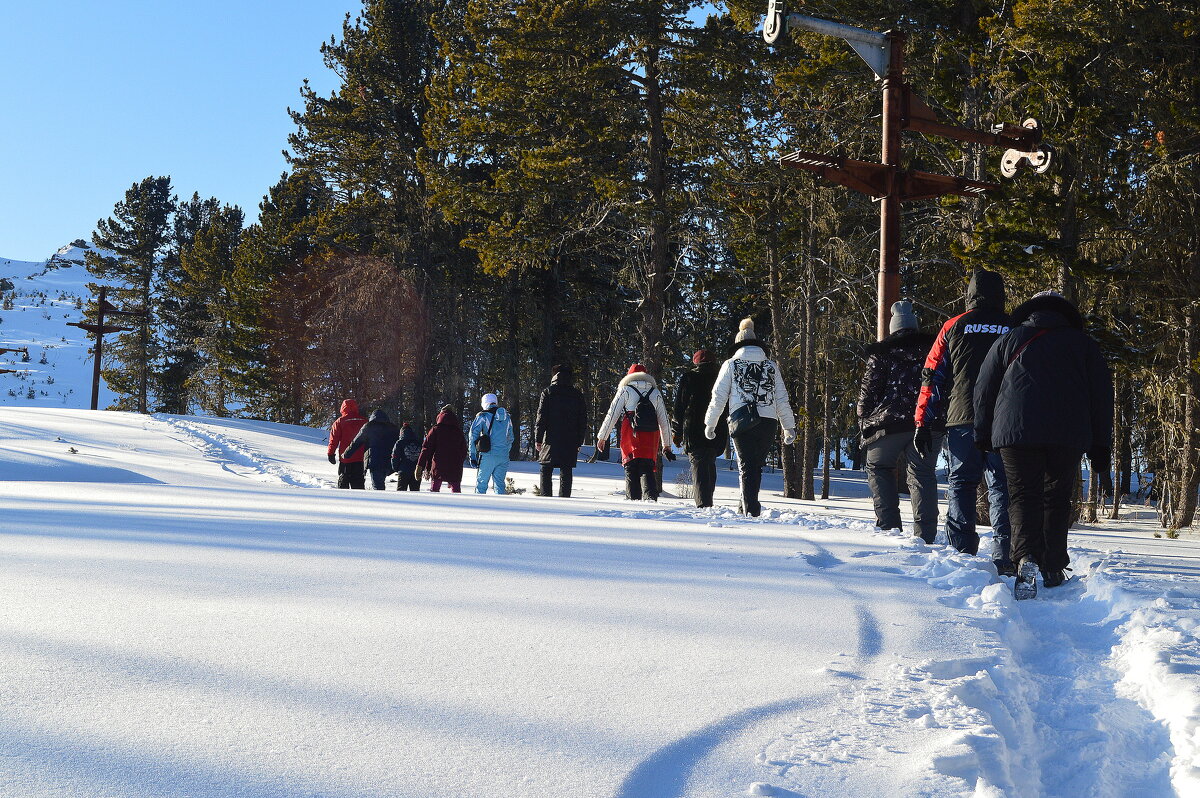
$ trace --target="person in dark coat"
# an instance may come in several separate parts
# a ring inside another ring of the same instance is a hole
[[[974,397],[974,434],[979,448],[1000,451],[1008,481],[1012,522],[1011,559],[1018,564],[1015,592],[1018,599],[1036,596],[1036,577],[1040,570],[1046,588],[1063,584],[1069,559],[1067,543],[1072,497],[1082,455],[1086,452],[1105,489],[1111,493],[1110,465],[1113,416],[1113,390],[1111,373],[1096,342],[1084,330],[1082,317],[1074,305],[1057,293],[1043,291],[1013,311],[1014,329],[994,344],[982,366]]]
[[[673,443],[687,453],[691,469],[693,497],[697,507],[712,507],[717,475],[716,459],[726,448],[728,441],[727,413],[722,415],[716,427],[717,437],[710,440],[705,434],[704,416],[711,398],[720,365],[709,350],[698,350],[693,354],[692,361],[695,367],[681,374],[675,393],[673,413]]]
[[[421,441],[417,433],[408,422],[404,422],[401,427],[398,438],[391,452],[391,468],[398,476],[397,485],[397,491],[418,491],[420,487],[420,480],[416,477],[417,463],[421,448]]]
[[[933,543],[937,534],[938,493],[935,468],[943,434],[936,433],[928,454],[917,451],[913,441],[915,426],[913,416],[921,386],[921,376],[925,358],[934,340],[934,336],[919,332],[917,318],[909,301],[903,300],[892,305],[889,337],[869,346],[867,366],[861,382],[857,405],[866,469],[876,515],[876,527],[883,529],[902,529],[896,464],[902,455],[906,457],[915,531],[926,543]]]
[[[365,452],[364,464],[367,472],[371,475],[372,485],[375,490],[384,490],[386,478],[391,471],[391,452],[399,436],[399,430],[382,409],[377,409],[372,412],[368,421],[360,430],[346,450],[346,456],[352,456],[361,450]]]
[[[991,559],[1000,574],[1012,574],[1016,568],[1008,558],[1010,528],[1005,470],[998,454],[979,451],[975,445],[973,399],[977,375],[986,355],[995,341],[1010,329],[1012,322],[1005,310],[1005,289],[1001,274],[981,269],[974,272],[968,286],[965,312],[945,322],[927,356],[915,416],[914,446],[923,453],[936,452],[932,442],[939,431],[946,430],[948,462],[946,533],[950,544],[960,552],[978,554],[976,495],[981,478],[988,484],[993,541]]]
[[[351,456],[347,456],[347,451],[352,441],[366,423],[355,400],[346,398],[341,405],[340,414],[331,427],[327,452],[329,463],[338,465],[338,489],[365,489],[364,453],[358,452]],[[337,455],[341,455],[340,463]]]
[[[587,435],[586,403],[583,394],[572,384],[573,370],[569,365],[555,365],[552,370],[551,384],[541,392],[534,425],[534,439],[537,446],[540,465],[540,496],[552,496],[552,475],[555,468],[560,470],[559,497],[571,497],[573,471],[582,445]]]
[[[446,405],[440,411],[435,424],[426,435],[418,458],[416,479],[419,483],[423,473],[428,471],[431,482],[430,492],[439,492],[443,482],[447,483],[453,493],[460,493],[465,460],[468,453],[468,444],[460,417],[450,405]]]

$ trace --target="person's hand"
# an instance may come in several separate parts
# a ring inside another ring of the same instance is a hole
[[[672,436],[672,442],[675,447],[682,448],[683,446],[682,440],[678,434]]]
[[[1113,497],[1115,494],[1113,481],[1110,473],[1106,471],[1099,474],[1100,486],[1100,492],[1102,496]]]
[[[922,426],[916,429],[913,439],[913,445],[917,452],[923,457],[929,457],[932,453],[932,432],[928,427]]]
[[[706,438],[711,440],[715,440],[717,436],[716,429],[706,427],[705,432]]]
[[[414,481],[418,483],[422,481],[423,475],[423,470],[419,467],[414,470],[413,477]]]
[[[328,456],[328,463],[336,465],[337,463],[337,459],[335,454],[331,453]]]
[[[479,460],[476,458],[471,458],[470,463],[472,467],[478,469],[479,467]]]
[[[669,448],[667,448],[663,450],[664,457],[669,461],[675,461],[677,458],[673,451]]]
[[[980,451],[985,453],[993,451],[993,447],[989,438],[977,438],[974,443],[975,447]]]
[[[595,446],[596,451],[603,451],[607,448],[608,442],[606,439],[597,439]]]
[[[796,439],[796,429],[785,429],[783,432],[783,441],[784,445],[791,445]]]

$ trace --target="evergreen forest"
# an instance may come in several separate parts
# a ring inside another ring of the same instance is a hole
[[[875,338],[880,209],[869,197],[780,166],[779,157],[797,149],[877,162],[880,144],[880,82],[843,40],[797,31],[773,48],[760,35],[767,0],[366,0],[321,49],[339,84],[327,96],[302,83],[286,151],[289,168],[264,194],[256,219],[215,197],[177,198],[166,175],[136,181],[94,230],[88,268],[116,286],[115,305],[149,309],[149,316],[106,344],[105,380],[121,397],[119,409],[243,416],[297,424],[328,425],[345,396],[425,427],[447,402],[472,415],[483,392],[495,391],[518,423],[529,425],[553,364],[573,363],[597,424],[628,365],[641,362],[670,390],[696,348],[726,356],[740,320],[752,316],[780,362],[800,424],[798,440],[778,453],[789,496],[813,498],[815,468],[846,465],[856,457],[854,406],[867,347]],[[980,266],[1004,274],[1010,307],[1040,290],[1057,290],[1077,304],[1114,370],[1118,413],[1113,448],[1118,492],[1143,501],[1152,490],[1165,528],[1186,527],[1195,519],[1200,463],[1200,9],[1183,0],[906,0],[818,0],[792,10],[869,29],[907,32],[907,81],[946,123],[982,129],[1035,116],[1055,150],[1052,170],[1001,179],[997,149],[906,133],[906,167],[1003,184],[985,199],[950,196],[903,204],[901,287],[929,333],[962,310],[968,278]]]

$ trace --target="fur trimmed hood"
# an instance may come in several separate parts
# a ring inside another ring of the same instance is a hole
[[[654,377],[647,372],[639,371],[627,374],[618,385],[618,390],[622,390],[634,383],[647,383],[653,388],[657,389],[658,385]]]

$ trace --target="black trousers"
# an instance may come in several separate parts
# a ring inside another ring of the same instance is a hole
[[[712,507],[717,476],[716,461],[719,451],[715,449],[701,448],[696,448],[687,452],[691,469],[693,496],[697,507]]]
[[[540,467],[540,483],[539,487],[541,496],[553,496],[553,490],[552,477],[555,466],[543,463]],[[570,497],[571,493],[573,477],[573,467],[560,467],[560,478],[559,497]]]
[[[1071,562],[1067,551],[1067,539],[1071,510],[1071,500],[1080,466],[1082,451],[1058,447],[1007,447],[1000,449],[1008,484],[1011,531],[1011,557],[1014,564],[1028,558],[1036,562],[1043,571],[1061,570]]]
[[[626,494],[628,499],[639,500],[643,498],[643,494],[652,501],[657,501],[659,489],[655,468],[655,461],[648,458],[634,458],[625,463],[624,467],[626,478]]]
[[[415,469],[410,469],[397,472],[397,491],[420,491],[420,483],[415,478]]]
[[[363,461],[357,462],[340,462],[338,466],[338,489],[365,489],[365,467]]]
[[[764,418],[754,428],[732,438],[733,444],[738,461],[743,513],[757,517],[762,512],[759,498],[762,470],[768,454],[775,443],[780,424],[774,419]]]

